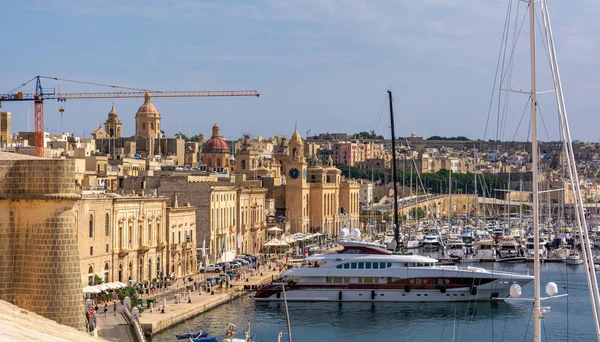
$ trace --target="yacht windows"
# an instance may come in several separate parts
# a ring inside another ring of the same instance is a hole
[[[364,263],[363,262],[359,262],[358,265],[358,269],[364,269]]]
[[[392,263],[390,262],[352,262],[354,263],[349,263],[341,264],[336,266],[337,269],[383,269],[392,267]],[[413,266],[413,264],[407,263],[403,264],[406,266]]]
[[[343,265],[344,270],[345,269],[349,269],[350,268],[350,264],[347,263]]]
[[[367,269],[371,269],[372,267],[372,263],[368,262],[366,263],[365,264],[365,268]]]
[[[350,266],[351,264],[351,269],[357,269],[357,263],[351,263]]]
[[[379,263],[373,263],[373,269],[379,269]]]

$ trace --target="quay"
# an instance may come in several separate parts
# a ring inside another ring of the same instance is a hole
[[[254,275],[249,275],[246,279],[237,281],[232,283],[230,288],[214,286],[213,290],[214,294],[198,290],[192,292],[190,302],[187,301],[187,297],[183,296],[183,289],[179,290],[180,297],[186,299],[176,303],[176,293],[171,293],[171,295],[165,298],[168,302],[164,313],[161,312],[162,298],[158,300],[154,309],[145,309],[143,313],[139,318],[145,336],[151,336],[172,326],[185,321],[191,318],[223,304],[227,303],[247,293],[244,289],[244,286],[251,286],[256,287],[270,282],[279,275],[278,269],[272,267],[267,270],[261,271],[254,271]]]

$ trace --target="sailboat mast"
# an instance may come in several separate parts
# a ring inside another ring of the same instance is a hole
[[[474,168],[473,170],[474,172],[474,203],[473,205],[474,209],[474,213],[475,227],[477,228],[479,227],[478,220],[478,211],[477,213],[478,207],[478,201],[477,180],[477,157],[475,145],[473,145]]]
[[[538,149],[536,104],[537,106],[536,72],[535,33],[535,0],[529,0],[530,46],[531,100],[531,126],[532,148],[531,152],[532,158],[532,187],[533,223],[534,245],[534,342],[541,342],[541,317],[542,319],[541,304],[540,258],[539,251],[539,210],[538,195],[539,191],[538,186]]]
[[[396,251],[400,246],[398,214],[398,204],[397,183],[396,146],[395,129],[394,122],[393,105],[392,94],[391,90],[388,90],[389,103],[390,115],[391,133],[392,151],[392,175],[394,203],[393,220],[395,226],[394,229],[394,236],[396,244]]]

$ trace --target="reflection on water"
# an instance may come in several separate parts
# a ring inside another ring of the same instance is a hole
[[[452,341],[531,340],[533,324],[531,320],[532,302],[520,301],[499,302],[421,303],[288,303],[294,341],[402,341],[406,340],[423,341]],[[570,341],[591,341],[595,339],[583,267],[567,267],[563,264],[546,264],[542,266],[543,272],[542,285],[551,280],[558,284],[560,293],[566,292],[568,287],[569,297],[552,300],[543,303],[552,307],[552,311],[544,320],[543,327],[549,341],[566,341],[568,332]],[[240,338],[248,320],[251,320],[252,333],[260,341],[276,341],[278,331],[284,332],[284,342],[287,331],[284,305],[280,303],[255,303],[250,297],[242,297],[170,329],[154,337],[152,341],[175,341],[174,334],[202,328],[215,336],[222,337],[229,322],[237,324]],[[523,273],[533,272],[532,264],[484,264],[478,265],[491,269]],[[533,287],[529,285],[523,289],[523,297],[532,297]]]

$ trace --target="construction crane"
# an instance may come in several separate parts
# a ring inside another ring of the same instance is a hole
[[[147,93],[154,97],[167,97],[171,98],[192,97],[207,97],[252,96],[257,97],[261,95],[255,90],[208,91],[157,91],[96,83],[71,80],[54,77],[37,76],[22,84],[5,95],[0,95],[0,108],[3,101],[34,101],[35,143],[35,156],[44,157],[44,110],[43,101],[49,99],[55,99],[60,102],[65,102],[69,100],[94,99],[125,98],[144,98]],[[40,78],[54,80],[115,88],[132,90],[134,91],[116,92],[73,93],[57,93],[54,88],[42,88]],[[15,91],[35,80],[36,84],[34,93],[15,92]]]

